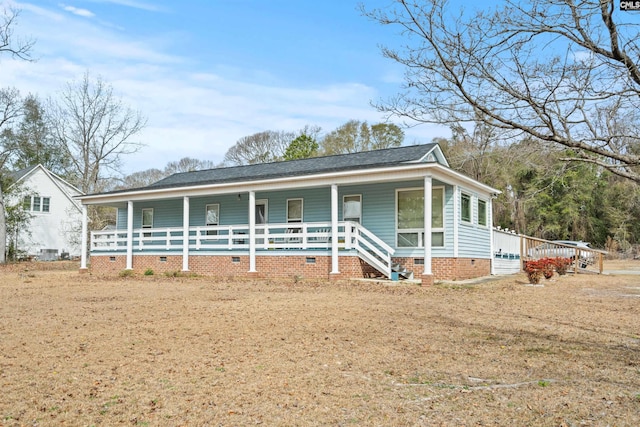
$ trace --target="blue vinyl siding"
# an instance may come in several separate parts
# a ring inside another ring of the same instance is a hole
[[[490,247],[491,231],[491,227],[483,226],[478,225],[477,218],[477,202],[478,194],[469,191],[461,187],[460,192],[471,196],[471,222],[463,222],[459,217],[459,233],[458,242],[459,246],[458,255],[462,258],[491,258]]]
[[[330,221],[330,207],[331,203],[330,198],[330,187],[319,188],[271,192],[260,192],[256,193],[256,200],[264,199],[268,200],[268,223],[286,223],[286,205],[288,199],[303,199],[303,221],[307,222]]]
[[[424,180],[413,181],[339,186],[338,197],[339,220],[343,220],[343,196],[348,195],[362,195],[362,225],[392,247],[396,244],[396,189],[424,188]],[[444,247],[434,247],[431,254],[435,257],[452,257],[454,253],[454,221],[458,221],[458,236],[459,248],[458,253],[459,257],[482,258],[490,257],[490,246],[491,228],[477,225],[476,199],[477,195],[464,189],[460,190],[472,196],[472,224],[464,223],[454,217],[454,187],[433,179],[433,187],[444,187],[444,226]],[[303,199],[303,222],[331,221],[331,191],[330,187],[293,190],[256,193],[256,200],[268,200],[268,223],[286,223],[286,205],[288,199]],[[191,226],[205,226],[205,205],[210,204],[220,204],[220,225],[248,224],[248,193],[241,193],[239,199],[237,194],[218,195],[191,198],[189,202],[190,206],[189,222]],[[142,208],[154,208],[154,227],[182,227],[183,199],[157,201],[134,203],[134,228],[141,227]],[[393,256],[423,258],[424,248],[399,248]],[[127,219],[127,207],[118,209],[117,224],[119,229],[126,229]]]
[[[127,228],[127,209],[126,207],[124,208],[117,208],[116,221],[116,228],[120,230],[126,230]]]
[[[237,194],[231,194],[216,196],[199,197],[190,199],[189,204],[189,222],[191,226],[202,226],[206,225],[206,205],[213,204],[219,204],[219,225],[248,224],[248,194],[245,193],[240,195],[240,200]],[[181,211],[178,223],[180,227],[182,224],[182,213]],[[178,201],[182,207],[182,199]]]
[[[342,220],[342,201],[344,195],[362,194],[362,225],[368,229],[392,247],[396,245],[396,189],[419,188],[424,188],[424,180],[419,181],[397,182],[378,184],[346,186],[339,187],[339,219]],[[444,247],[434,247],[432,251],[433,257],[453,256],[453,187],[434,180],[433,187],[445,187],[445,214],[444,218],[445,232],[445,237]],[[403,257],[415,257],[422,258],[424,254],[424,248],[398,248],[394,256]]]

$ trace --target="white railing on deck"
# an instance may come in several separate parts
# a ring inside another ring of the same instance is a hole
[[[307,223],[288,223],[256,225],[256,250],[288,250],[331,249],[331,222],[309,222]],[[357,223],[347,221],[338,223],[338,249],[356,249],[362,259],[387,276],[391,276],[391,259],[394,249],[364,227]],[[189,249],[194,251],[207,250],[249,250],[249,227],[245,225],[230,225],[228,226],[197,226],[189,228]],[[133,248],[138,251],[159,250],[183,250],[183,229],[179,227],[169,227],[165,228],[133,229]],[[122,230],[92,231],[90,245],[91,251],[124,251],[127,247],[127,230]]]

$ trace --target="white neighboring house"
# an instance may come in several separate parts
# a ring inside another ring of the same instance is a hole
[[[54,260],[66,253],[71,257],[78,257],[81,253],[81,238],[82,208],[80,203],[72,197],[84,194],[75,187],[51,171],[39,164],[13,173],[14,185],[19,185],[22,190],[23,202],[28,209],[32,216],[28,227],[30,232],[23,232],[18,235],[18,249],[43,260]],[[21,201],[15,200],[9,203],[17,203]]]

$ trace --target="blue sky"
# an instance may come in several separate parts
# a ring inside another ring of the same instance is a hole
[[[15,34],[36,38],[33,64],[2,57],[0,65],[3,86],[15,86],[24,94],[35,93],[42,99],[53,97],[70,81],[80,79],[87,70],[92,77],[101,76],[130,107],[140,110],[148,119],[148,125],[136,140],[145,144],[141,152],[125,157],[123,171],[127,173],[153,168],[162,168],[170,161],[191,157],[220,162],[229,148],[241,137],[265,130],[294,131],[308,125],[317,125],[327,132],[351,119],[379,122],[383,117],[369,104],[393,95],[401,88],[402,68],[381,56],[379,46],[399,43],[393,28],[383,27],[361,16],[356,0],[192,0],[170,1],[134,0],[38,0],[23,2],[4,0],[3,6],[12,5],[22,10]],[[406,129],[406,144],[430,142],[433,137],[450,135],[446,129],[423,125]],[[364,0],[367,8],[384,6],[389,0]]]

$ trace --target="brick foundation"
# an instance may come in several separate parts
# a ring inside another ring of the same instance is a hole
[[[432,262],[431,269],[434,280],[463,280],[491,275],[491,259],[465,258],[432,258]],[[410,271],[414,271],[414,278],[420,278],[424,270],[424,263],[416,263],[416,261],[423,261],[423,258],[392,258],[393,262],[401,265]]]
[[[326,255],[273,255],[256,257],[256,272],[249,273],[249,257],[245,255],[199,255],[189,257],[189,272],[204,276],[270,278],[328,279],[332,280],[343,279],[373,277],[378,275],[375,269],[355,256],[343,256],[339,258],[339,274],[331,274],[331,257]],[[408,270],[414,272],[414,279],[422,280],[423,284],[433,283],[434,280],[461,280],[490,275],[490,259],[446,258],[432,258],[432,275],[423,277],[424,265],[419,263],[423,258],[393,258],[393,262],[402,265]],[[134,255],[133,260],[133,272],[141,274],[150,269],[157,274],[182,272],[182,255]],[[90,269],[96,273],[116,274],[126,269],[126,255],[116,255],[114,256],[92,256]]]

